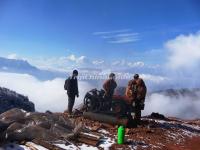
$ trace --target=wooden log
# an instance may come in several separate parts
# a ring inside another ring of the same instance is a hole
[[[40,145],[50,150],[66,150],[55,145],[49,143],[49,142],[42,140],[38,139],[34,139],[32,142],[36,144]]]
[[[96,147],[98,146],[99,142],[99,140],[93,140],[86,138],[80,137],[76,140],[79,142],[84,143],[88,145],[90,145]]]
[[[100,140],[101,137],[94,136],[86,133],[80,133],[78,136],[82,138],[87,138],[88,139],[97,141]]]
[[[94,135],[97,136],[102,137],[102,134],[95,132],[89,132],[89,133]]]
[[[127,126],[128,124],[128,120],[129,122],[128,118],[119,118],[111,116],[104,114],[95,113],[91,112],[84,112],[83,115],[83,117],[88,119],[97,121],[106,123],[114,125],[120,125]]]

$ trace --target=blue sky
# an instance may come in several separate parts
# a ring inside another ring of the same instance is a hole
[[[78,62],[86,57],[93,61],[106,61],[109,63],[119,60],[123,60],[135,62],[144,62],[145,64],[154,65],[164,63],[167,54],[163,47],[168,40],[176,38],[180,34],[186,34],[196,33],[200,28],[200,0],[0,0],[0,55],[3,56],[14,54],[22,58],[28,58],[32,60],[41,60],[35,62],[39,65],[44,60],[51,58],[55,64],[55,59],[65,57],[71,60]]]

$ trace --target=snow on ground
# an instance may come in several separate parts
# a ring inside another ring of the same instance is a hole
[[[69,150],[98,150],[98,148],[97,147],[89,146],[85,144],[83,144],[79,146],[72,145],[58,144],[54,144],[57,146],[64,149]],[[105,150],[109,150],[109,148],[114,142],[115,141],[108,137],[106,137],[102,139],[102,143],[98,146],[104,149]],[[27,142],[27,143],[40,150],[47,150],[47,149],[39,145],[37,145],[31,142]],[[18,147],[22,148],[18,150],[32,150],[26,146],[22,145],[17,146],[16,144],[16,147]],[[10,149],[5,149],[8,150],[12,150]]]
[[[98,148],[91,146],[85,145],[87,144],[82,144],[81,146],[69,145],[65,146],[67,145],[61,144],[55,144],[58,146],[64,149],[69,150],[98,150]]]

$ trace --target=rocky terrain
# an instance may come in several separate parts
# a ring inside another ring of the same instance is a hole
[[[20,108],[25,110],[28,111],[32,112],[36,110],[35,109],[34,104],[30,101],[29,101],[28,97],[22,95],[8,89],[0,87],[0,113],[4,112],[12,108]]]
[[[121,145],[116,144],[117,134],[117,126],[107,124],[89,120],[84,118],[78,113],[72,118],[68,117],[67,113],[57,113],[51,114],[50,112],[44,113],[33,113],[17,110],[19,109],[14,109],[11,111],[16,111],[15,115],[9,111],[0,115],[1,127],[4,125],[4,131],[1,130],[1,136],[5,133],[6,137],[1,137],[2,148],[16,147],[23,149],[32,149],[36,150],[43,149],[57,149],[61,150],[66,149],[66,150],[83,149],[109,149],[111,150],[120,149],[151,150],[199,150],[200,146],[200,120],[183,120],[175,118],[168,118],[162,115],[153,112],[150,116],[143,117],[140,125],[136,128],[126,128],[125,133],[125,144]],[[77,135],[75,134],[74,130],[78,125]],[[15,141],[16,144],[7,144],[11,141]],[[69,129],[69,123],[71,126],[71,122],[74,126]],[[8,127],[5,127],[5,123],[7,123]],[[97,142],[95,137],[99,137]],[[81,127],[82,128],[77,124],[81,123]],[[19,113],[25,114],[23,115],[19,115]],[[24,117],[26,121],[22,121]],[[16,116],[22,116],[20,118]],[[97,136],[92,138],[91,136]]]
[[[112,126],[105,124],[88,120],[83,119],[86,125],[89,129],[96,130],[104,136],[109,141],[111,141],[109,149],[134,149],[161,150],[159,149],[168,150],[200,150],[200,120],[183,120],[175,118],[167,118],[162,115],[153,112],[150,116],[146,116],[142,118],[141,124],[136,128],[126,128],[126,143],[122,145],[116,144],[117,132],[117,126]],[[103,147],[104,143],[102,143],[99,148]],[[104,142],[106,143],[106,139]]]

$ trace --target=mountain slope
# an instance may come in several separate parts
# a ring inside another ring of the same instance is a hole
[[[58,77],[65,77],[65,73],[56,71],[42,70],[34,66],[33,66],[26,61],[25,60],[9,59],[1,57],[0,58],[0,72],[5,72],[16,73],[20,73],[29,74],[34,76],[41,80],[47,80],[52,79]]]

